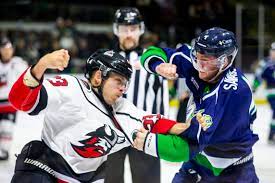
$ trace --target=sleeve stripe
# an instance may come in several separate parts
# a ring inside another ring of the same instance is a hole
[[[30,88],[23,83],[23,78],[27,70],[19,77],[19,78],[14,84],[9,94],[9,100],[10,102],[16,109],[24,111],[29,111],[35,104],[39,95],[39,92],[42,86],[42,85],[37,86],[39,87],[34,88]]]
[[[156,58],[163,62],[164,64],[165,62],[165,60],[161,57],[157,56],[153,55],[155,56],[151,56],[147,58],[146,59],[144,63],[144,66],[145,70],[149,72],[150,73],[154,73],[150,70],[149,66],[149,63],[152,58]]]
[[[158,149],[158,144],[159,146],[158,141],[158,135],[156,135],[156,153],[157,157],[160,157]]]
[[[35,109],[39,102],[40,98],[40,91],[39,91],[35,102],[31,108],[28,110],[24,112],[29,113],[30,113]]]
[[[46,90],[44,86],[42,86],[42,87],[39,94],[37,101],[40,101],[35,103],[38,103],[33,110],[30,111],[33,111],[28,114],[30,115],[36,115],[41,111],[46,108],[46,107],[48,103],[48,95]]]
[[[153,60],[157,59],[158,60],[163,62],[166,63],[168,62],[167,56],[165,51],[161,48],[153,46],[151,46],[142,54],[141,59],[141,64],[145,69],[146,70],[151,73],[153,73],[149,68],[150,61],[153,59]],[[156,58],[154,59],[152,58]]]

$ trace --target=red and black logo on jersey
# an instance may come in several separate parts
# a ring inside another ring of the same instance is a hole
[[[125,137],[118,136],[116,132],[107,125],[105,125],[101,127],[90,133],[89,133],[85,135],[90,137],[89,138],[84,140],[78,141],[84,146],[77,146],[73,144],[71,144],[73,149],[82,157],[87,158],[95,158],[103,156],[109,153],[113,146],[117,143],[119,144],[125,142]]]

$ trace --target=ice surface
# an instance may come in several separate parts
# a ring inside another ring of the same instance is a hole
[[[259,134],[260,140],[254,147],[254,157],[256,169],[261,182],[266,183],[275,183],[275,145],[272,146],[267,144],[267,138],[269,127],[269,122],[271,118],[271,112],[268,105],[257,106],[258,110],[258,116],[255,122],[254,127],[254,131]],[[17,124],[14,134],[14,140],[10,155],[10,160],[5,162],[0,162],[0,183],[9,183],[14,170],[15,158],[14,154],[19,153],[24,144],[32,140],[36,139],[40,139],[41,130],[43,125],[42,120],[42,116],[37,117],[29,116],[21,112],[18,113]],[[162,183],[170,183],[174,175],[178,170],[181,164],[177,163],[171,163],[162,161],[161,166],[161,177]],[[125,183],[131,183],[131,174],[130,174],[128,161],[126,161],[125,166],[126,171],[125,176]],[[240,113],[235,115],[241,115]],[[171,113],[176,114],[172,111]]]

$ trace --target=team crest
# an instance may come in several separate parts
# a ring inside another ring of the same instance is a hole
[[[78,146],[71,143],[71,145],[75,152],[80,156],[84,158],[95,158],[103,156],[109,153],[112,148],[117,144],[121,144],[121,143],[125,142],[125,137],[121,136],[120,136],[112,129],[107,125],[106,124],[103,126],[98,128],[94,131],[84,135],[89,137],[85,139],[78,142],[83,145],[82,146]]]
[[[210,115],[204,114],[203,115],[203,116],[205,120],[206,126],[203,127],[204,132],[205,131],[210,127],[212,126],[213,122],[212,117]]]

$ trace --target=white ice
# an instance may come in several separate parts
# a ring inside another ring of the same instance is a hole
[[[275,145],[268,145],[267,140],[267,136],[269,128],[269,122],[271,118],[271,112],[268,105],[262,105],[257,107],[258,109],[258,116],[255,122],[254,127],[254,132],[258,133],[260,138],[260,142],[259,140],[254,147],[254,157],[256,170],[261,182],[266,183],[275,183]],[[4,162],[0,162],[0,183],[9,183],[13,174],[15,163],[15,158],[14,154],[18,154],[23,146],[28,142],[35,139],[40,139],[40,135],[42,127],[42,117],[37,117],[29,116],[23,113],[19,112],[17,120],[17,123],[14,134],[14,139],[10,155],[9,161]],[[170,183],[174,175],[180,167],[180,163],[171,163],[163,161],[161,163],[161,183]],[[125,183],[131,183],[131,175],[129,169],[129,165],[126,160],[125,167],[126,171],[124,179],[125,179]],[[235,115],[241,115],[240,113]]]

